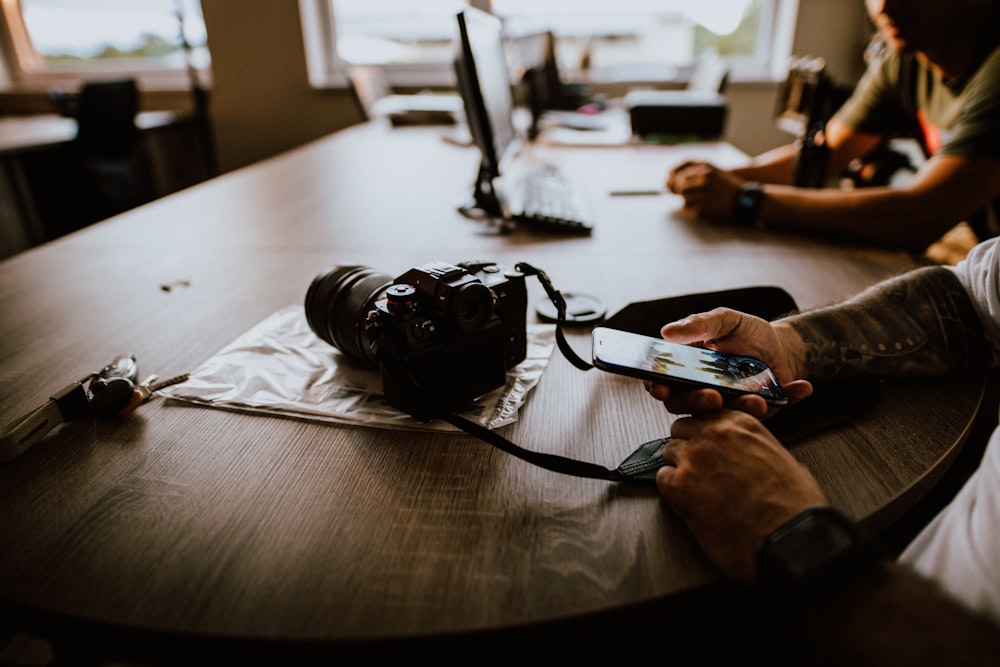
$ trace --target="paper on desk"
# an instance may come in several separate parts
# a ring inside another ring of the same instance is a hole
[[[276,312],[229,344],[197,368],[186,382],[160,390],[162,395],[196,404],[334,422],[389,428],[437,431],[458,430],[443,421],[419,422],[385,402],[382,395],[381,376],[378,370],[364,368],[343,356],[310,330],[302,306],[293,306]],[[479,398],[459,414],[492,430],[516,421],[518,411],[544,371],[554,347],[554,325],[529,325],[527,358],[508,373],[506,386]]]

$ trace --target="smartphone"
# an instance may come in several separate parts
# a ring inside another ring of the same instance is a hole
[[[699,347],[675,343],[662,339],[604,327],[596,327],[593,331],[593,365],[602,370],[684,388],[710,387],[717,390],[725,396],[734,396],[752,393],[758,394],[772,405],[785,405],[788,401],[780,385],[766,364],[752,357],[724,353]]]

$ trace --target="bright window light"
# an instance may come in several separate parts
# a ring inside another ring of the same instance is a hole
[[[515,36],[551,30],[557,37],[558,61],[572,69],[582,62],[592,71],[622,71],[638,67],[654,73],[656,67],[685,67],[707,52],[763,67],[772,56],[769,48],[775,6],[783,0],[573,0],[493,0],[485,5],[503,20],[506,35]],[[348,64],[395,64],[448,62],[454,54],[455,12],[469,3],[456,0],[332,0],[339,58]]]
[[[156,62],[158,66],[183,68],[187,63],[182,36],[192,48],[190,54],[194,65],[201,67],[209,65],[205,29],[198,0],[79,0],[20,0],[23,20],[33,47],[50,68],[83,66],[87,63],[102,60],[128,60]]]

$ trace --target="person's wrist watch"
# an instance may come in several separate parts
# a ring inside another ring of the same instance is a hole
[[[757,569],[757,587],[785,603],[797,606],[818,598],[839,586],[875,559],[875,552],[865,543],[855,523],[841,512],[830,506],[816,506],[803,511],[764,538],[756,547],[754,557]]]
[[[734,201],[733,210],[734,219],[741,227],[760,227],[758,213],[763,195],[763,188],[760,182],[748,181],[741,185]]]

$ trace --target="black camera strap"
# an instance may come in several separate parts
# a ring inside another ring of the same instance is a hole
[[[619,471],[605,468],[598,465],[556,455],[533,451],[522,448],[491,430],[459,415],[453,413],[444,415],[442,419],[463,430],[495,446],[508,453],[528,462],[550,470],[576,476],[614,481],[624,481],[624,477]]]
[[[786,444],[861,414],[879,403],[881,396],[881,381],[874,378],[857,378],[815,387],[812,399],[785,408],[767,419],[766,425],[778,440]],[[617,314],[618,325],[627,330],[656,332],[648,323],[671,321],[688,313],[705,311],[723,305],[753,313],[768,320],[796,310],[795,302],[783,289],[763,286],[689,295],[630,305]],[[558,473],[617,482],[653,483],[658,469],[665,465],[660,453],[670,437],[657,438],[641,445],[614,469],[561,456],[525,450],[494,431],[458,415],[442,412],[439,417],[470,434],[530,463]],[[524,274],[537,276],[557,311],[556,339],[563,356],[580,370],[590,370],[594,366],[579,357],[567,342],[562,329],[566,322],[567,302],[542,270],[520,262],[515,267]]]
[[[664,464],[659,452],[667,439],[658,439],[643,445],[616,469],[609,469],[602,466],[565,457],[525,449],[480,424],[447,410],[438,410],[431,414],[484,441],[512,455],[551,471],[574,476],[619,482],[632,481],[652,482],[657,469]],[[403,364],[398,363],[389,355],[384,354],[382,348],[373,342],[373,350],[382,364],[386,364],[396,373],[408,373]],[[411,376],[411,380],[417,387],[417,379]]]
[[[528,450],[510,441],[494,431],[454,413],[447,413],[439,416],[451,424],[518,458],[552,471],[573,476],[619,482],[654,482],[656,470],[663,465],[661,449],[670,438],[659,438],[643,444],[616,468],[612,469],[595,464],[561,456]],[[592,364],[584,360],[575,352],[566,339],[563,330],[566,319],[567,303],[561,292],[557,290],[545,272],[521,261],[515,268],[526,275],[536,276],[555,307],[557,315],[556,332],[557,345],[565,358],[577,368],[585,371],[593,368]]]
[[[515,444],[494,431],[454,413],[442,414],[441,418],[464,431],[481,439],[516,457],[548,470],[573,476],[619,482],[654,482],[656,472],[664,463],[660,454],[663,447],[670,438],[660,438],[643,444],[615,469],[606,468],[596,464],[561,456],[528,450]]]
[[[445,409],[432,410],[431,414],[484,441],[510,454],[537,466],[556,472],[573,476],[617,482],[652,482],[655,478],[655,471],[664,464],[660,452],[667,439],[658,439],[642,445],[617,468],[611,469],[595,464],[557,455],[527,450],[480,424]],[[537,276],[557,310],[556,338],[560,351],[574,366],[582,370],[590,370],[594,366],[579,357],[566,340],[562,328],[566,319],[567,306],[566,300],[543,271],[525,263],[518,263],[515,268],[524,274]],[[419,381],[403,363],[381,346],[376,330],[372,329],[368,333],[371,343],[371,349],[381,364],[399,377],[406,377],[414,389],[419,387]]]
[[[557,316],[556,333],[556,339],[558,347],[566,359],[580,370],[589,370],[593,368],[592,364],[579,357],[569,344],[564,335],[563,328],[566,321],[567,303],[561,292],[557,290],[545,272],[521,261],[514,268],[526,275],[533,275],[537,277],[556,309]]]

